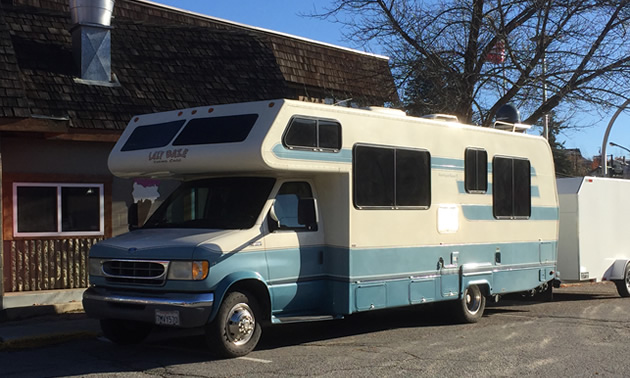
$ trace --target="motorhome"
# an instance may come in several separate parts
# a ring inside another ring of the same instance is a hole
[[[109,157],[109,169],[118,177],[181,180],[181,184],[141,227],[93,246],[89,258],[91,287],[84,294],[83,304],[88,315],[100,318],[104,335],[117,343],[140,342],[154,325],[205,328],[210,347],[222,356],[242,356],[253,350],[261,335],[261,324],[340,318],[358,312],[437,302],[452,306],[452,313],[462,322],[475,322],[482,316],[487,298],[497,299],[502,294],[547,288],[555,277],[558,231],[558,202],[551,148],[543,138],[522,133],[519,125],[499,125],[495,128],[464,125],[451,116],[411,117],[398,110],[380,108],[358,109],[281,99],[269,101],[200,107],[133,117]]]

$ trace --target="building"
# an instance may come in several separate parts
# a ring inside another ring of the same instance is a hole
[[[282,98],[334,103],[345,100],[353,106],[382,105],[398,101],[387,58],[196,14],[141,0],[115,0],[112,19],[97,25],[76,18],[82,11],[74,0],[0,0],[0,145],[3,242],[0,246],[0,309],[30,303],[24,294],[36,292],[41,295],[56,290],[80,289],[87,286],[86,257],[90,246],[97,241],[125,231],[127,227],[127,207],[134,202],[151,205],[172,189],[172,183],[147,180],[124,180],[113,177],[106,168],[109,151],[132,115],[212,104]]]

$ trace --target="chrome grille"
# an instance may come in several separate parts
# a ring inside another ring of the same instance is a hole
[[[150,285],[162,285],[165,281],[168,265],[168,261],[127,260],[107,260],[102,262],[102,269],[107,281],[117,283],[126,283]]]

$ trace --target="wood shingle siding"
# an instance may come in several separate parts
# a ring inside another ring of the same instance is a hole
[[[71,22],[67,0],[5,0],[0,5],[0,69],[3,73],[0,83],[1,117],[19,117],[42,116],[67,121],[69,128],[84,129],[121,130],[133,115],[196,106],[289,97],[321,101],[325,98],[336,100],[351,98],[359,105],[380,105],[397,99],[387,59],[371,55],[177,10],[136,0],[116,0],[112,25],[112,71],[117,81],[111,86],[86,85],[75,80],[77,74],[72,55]]]

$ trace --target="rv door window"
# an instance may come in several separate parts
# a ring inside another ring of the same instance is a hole
[[[173,138],[184,124],[185,120],[180,120],[176,121],[142,126],[135,128],[121,149],[121,151],[130,151],[146,149],[163,147],[169,144]]]
[[[531,185],[530,162],[526,159],[501,157],[495,157],[493,160],[493,211],[496,218],[503,219],[528,218],[531,213]]]
[[[165,201],[145,223],[144,228],[196,228],[219,229],[247,229],[253,227],[268,197],[275,182],[274,178],[246,177],[230,177],[199,180],[184,183]]]
[[[245,114],[239,115],[191,119],[188,123],[177,137],[173,143],[174,146],[188,145],[211,144],[243,142],[249,134],[258,118],[258,114]]]

